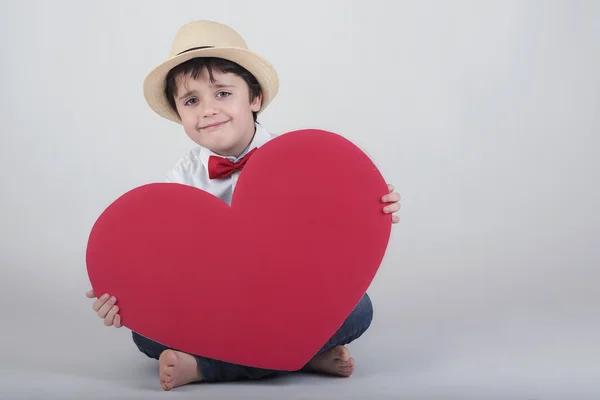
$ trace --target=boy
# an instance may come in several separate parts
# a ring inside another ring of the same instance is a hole
[[[145,98],[152,109],[160,115],[182,125],[189,138],[199,145],[177,163],[167,175],[167,181],[195,186],[225,200],[229,205],[240,172],[252,149],[259,147],[274,137],[256,122],[258,114],[263,111],[276,95],[278,88],[278,77],[272,66],[260,56],[248,50],[243,39],[229,27],[211,21],[196,21],[184,25],[177,34],[171,50],[171,57],[152,71],[145,80],[144,87]],[[230,381],[244,379],[257,379],[275,375],[281,372],[241,366],[188,354],[166,347],[132,331],[134,342],[142,353],[159,360],[159,375],[162,388],[166,390],[193,382]],[[347,377],[354,371],[354,362],[345,346],[362,335],[370,325],[372,317],[372,307],[369,297],[366,293],[340,329],[302,370]],[[93,310],[103,319],[106,326],[122,327],[116,298],[104,294],[93,303]],[[389,193],[383,196],[384,212],[392,214],[399,210],[400,195],[388,184]],[[399,216],[392,215],[392,223],[399,223]],[[86,295],[95,299],[96,294],[91,289]]]

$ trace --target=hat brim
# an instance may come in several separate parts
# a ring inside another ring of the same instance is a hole
[[[193,50],[170,58],[153,69],[144,80],[143,88],[144,96],[148,104],[158,115],[175,122],[181,124],[179,116],[171,107],[165,95],[166,77],[170,70],[176,66],[193,58],[200,57],[217,57],[232,61],[243,67],[256,77],[262,92],[262,103],[258,114],[264,110],[277,94],[279,83],[277,72],[269,62],[259,55],[247,49],[235,47],[219,47]]]

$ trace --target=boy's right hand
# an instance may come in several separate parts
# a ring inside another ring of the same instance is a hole
[[[119,329],[122,326],[121,323],[120,315],[118,314],[119,308],[116,304],[116,299],[108,294],[104,294],[94,302],[93,307],[94,311],[102,318],[104,319],[104,325],[109,326],[114,326]],[[92,289],[85,294],[89,298],[96,298],[96,295]]]

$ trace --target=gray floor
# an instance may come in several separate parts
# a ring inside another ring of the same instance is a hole
[[[129,329],[104,328],[100,320],[89,314],[87,299],[63,308],[70,317],[54,317],[45,306],[38,307],[37,317],[33,317],[33,307],[7,308],[4,321],[8,322],[3,331],[2,354],[5,361],[0,369],[0,399],[82,398],[141,399],[164,398],[265,398],[284,399],[391,398],[424,400],[443,399],[498,399],[507,400],[600,399],[600,376],[598,342],[592,330],[586,332],[579,327],[545,325],[544,333],[532,329],[543,321],[538,318],[514,319],[515,328],[507,329],[484,320],[451,324],[435,329],[433,321],[443,322],[441,314],[420,320],[417,315],[411,316],[400,308],[400,313],[382,302],[385,297],[384,291],[374,289],[372,296],[377,307],[377,318],[364,336],[349,347],[357,362],[357,369],[352,377],[345,379],[300,374],[262,381],[221,384],[197,384],[179,388],[167,393],[162,391],[158,382],[157,363],[137,351],[131,342]]]
[[[420,379],[413,373],[403,376],[403,367],[399,366],[385,371],[377,371],[377,360],[363,360],[362,367],[349,379],[339,379],[299,375],[257,382],[246,382],[222,384],[196,384],[178,388],[168,393],[161,390],[155,370],[156,364],[138,359],[134,360],[128,355],[109,367],[110,371],[96,369],[96,373],[85,367],[73,365],[69,368],[46,369],[0,369],[1,377],[0,399],[36,399],[40,398],[81,399],[111,398],[116,399],[147,399],[173,396],[177,398],[200,398],[221,399],[244,398],[305,399],[371,398],[384,399],[392,398],[432,400],[437,399],[486,399],[490,400],[497,399],[507,400],[514,399],[598,399],[598,391],[570,385],[566,382],[546,382],[537,387],[498,379],[493,382],[488,379],[479,380],[476,370],[471,381],[454,382],[442,381],[434,375],[429,376],[422,371]]]
[[[379,370],[377,360],[364,357],[362,365],[351,378],[343,379],[298,375],[264,381],[221,384],[197,384],[179,388],[167,393],[162,391],[158,383],[155,364],[127,354],[116,360],[115,364],[105,364],[105,368],[89,368],[82,364],[59,368],[23,369],[0,370],[1,377],[0,399],[26,399],[49,398],[71,399],[78,398],[92,399],[101,398],[147,399],[171,396],[178,398],[208,398],[212,399],[253,398],[296,399],[379,398],[383,399],[394,398],[431,400],[436,399],[503,399],[598,399],[598,391],[570,385],[570,382],[539,382],[539,386],[499,379],[481,378],[481,373],[473,371],[473,380],[454,381],[442,380],[434,373],[428,374],[417,366],[410,372],[404,371],[411,368],[400,363],[394,368],[389,368],[385,371]]]
[[[107,399],[141,399],[166,398],[190,399],[195,398],[222,399],[254,398],[259,399],[340,399],[344,398],[357,399],[372,399],[459,400],[482,399],[490,400],[533,399],[598,399],[592,395],[574,395],[567,393],[547,393],[535,397],[534,390],[524,389],[519,390],[473,384],[457,387],[431,384],[427,385],[411,385],[399,383],[397,377],[389,375],[369,376],[365,374],[359,374],[347,380],[336,380],[298,376],[266,382],[219,385],[200,385],[188,386],[169,392],[162,392],[151,371],[136,372],[136,380],[114,378],[108,379],[72,374],[55,373],[47,371],[35,373],[32,377],[31,371],[9,371],[2,377],[12,383],[7,387],[4,383],[0,393],[3,399]]]

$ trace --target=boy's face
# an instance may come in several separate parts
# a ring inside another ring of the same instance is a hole
[[[189,75],[177,77],[177,91],[175,95],[175,101],[185,132],[194,142],[223,156],[239,156],[250,143],[254,135],[255,127],[253,116],[253,111],[259,111],[262,97],[258,96],[251,104],[248,86],[242,78],[232,73],[223,73],[213,68],[212,72],[215,82],[211,83],[209,73],[205,68],[197,79],[192,79]]]

